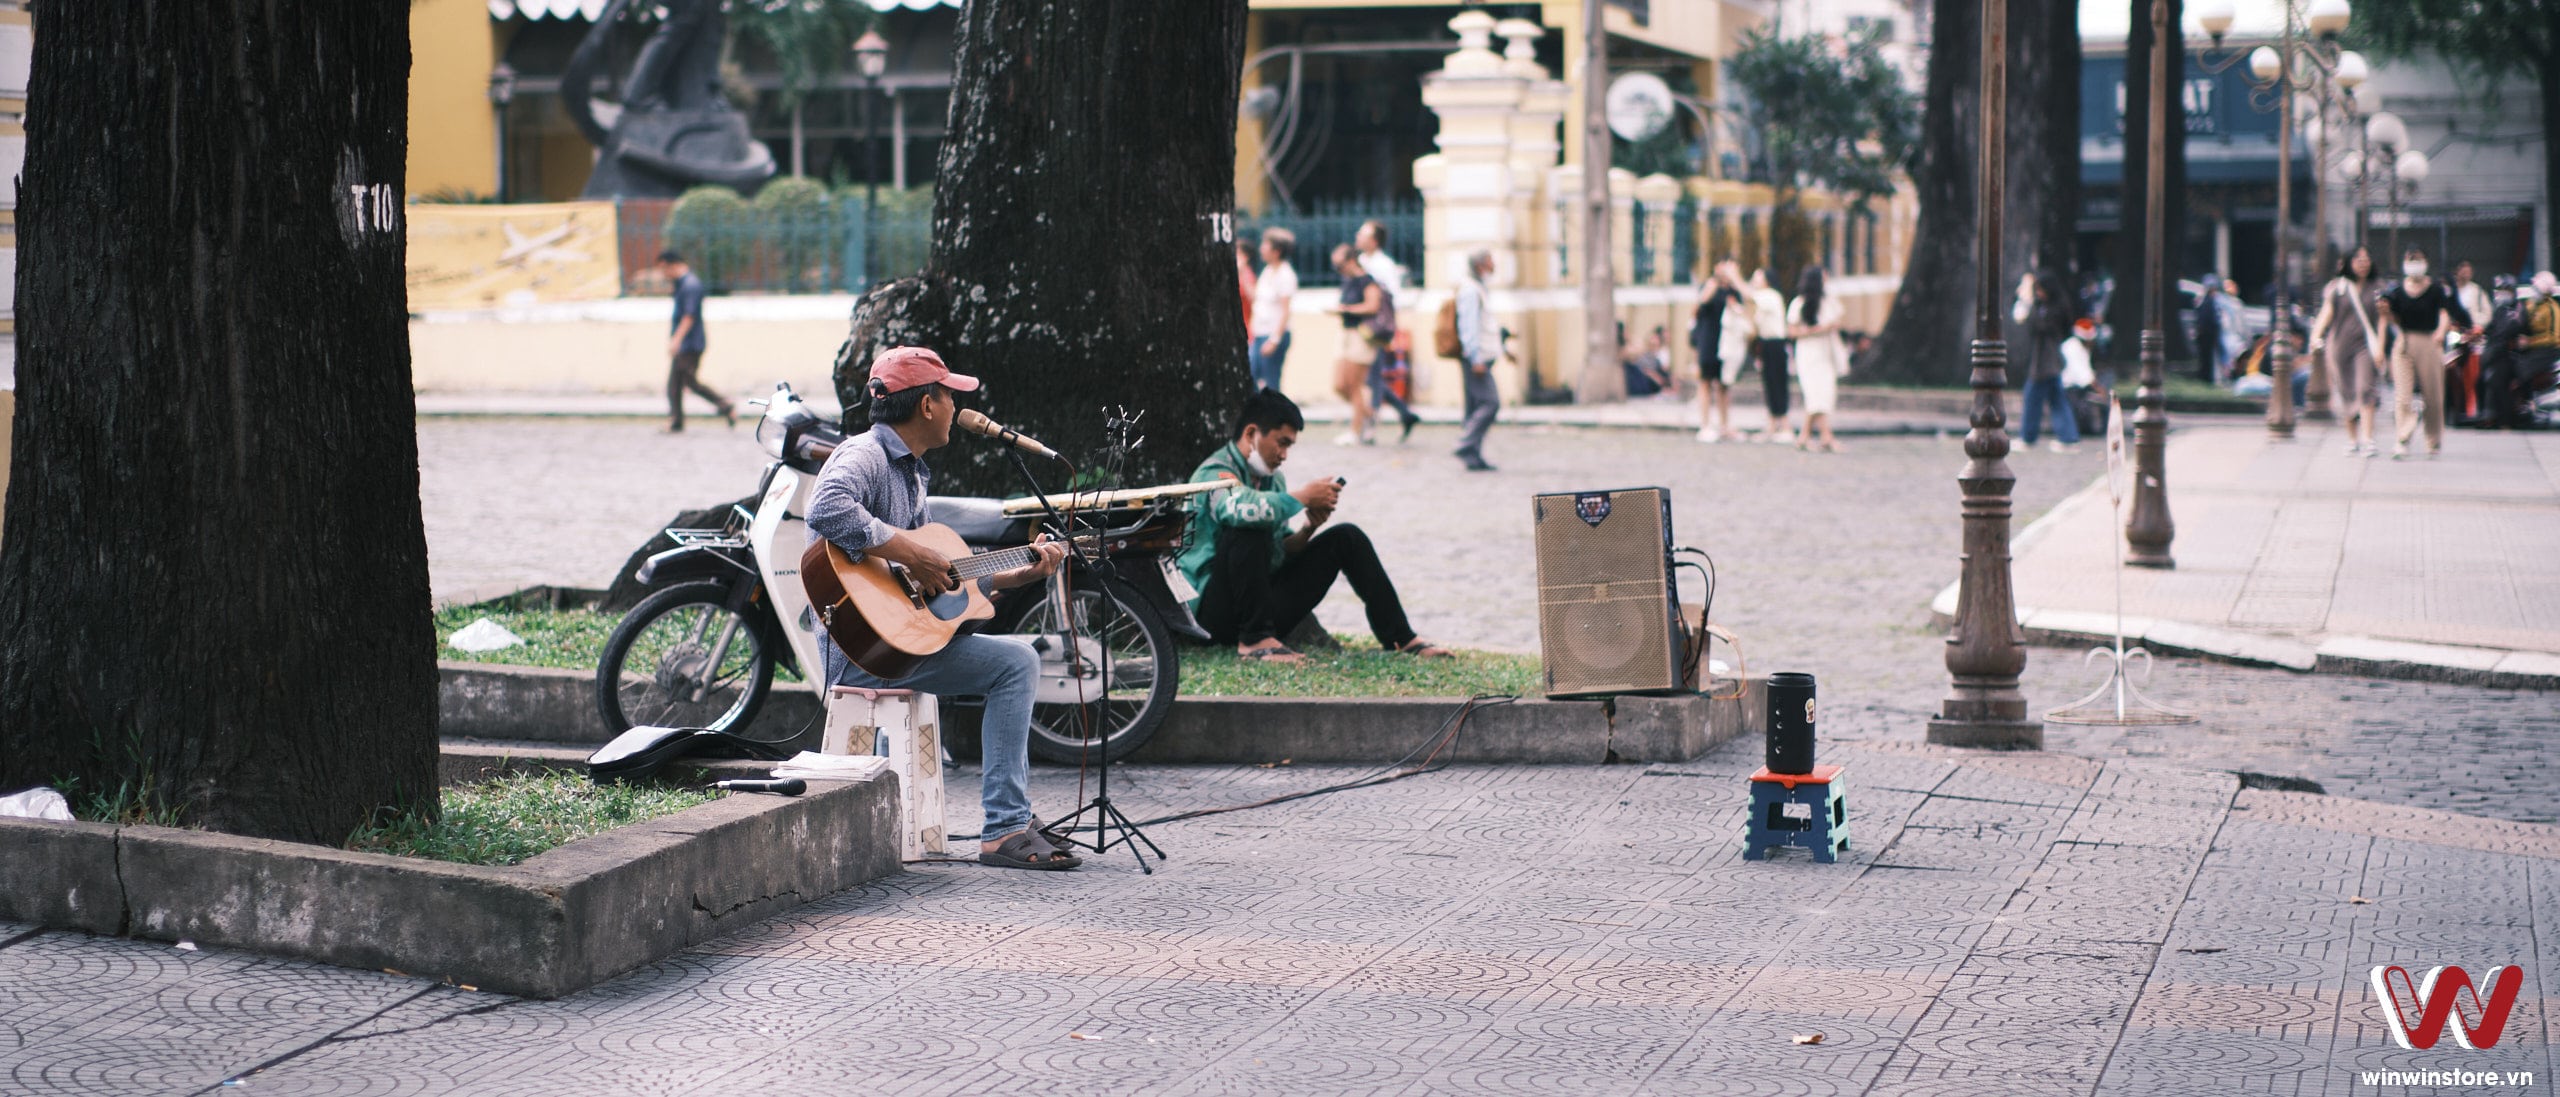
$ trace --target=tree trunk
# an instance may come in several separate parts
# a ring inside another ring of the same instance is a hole
[[[1961,384],[1970,372],[1978,220],[1975,163],[1980,137],[1980,0],[1933,0],[1933,47],[1928,61],[1922,151],[1914,179],[1920,210],[1910,255],[1893,308],[1860,374],[1880,380],[1910,383]]]
[[[2041,98],[2035,101],[2044,113],[2046,131],[2054,136],[2049,148],[2045,181],[2049,187],[2043,234],[2034,253],[2038,267],[2062,274],[2076,271],[2079,266],[2077,236],[2081,204],[2082,49],[2076,1],[2056,0],[2046,14],[2044,51],[2049,70]],[[2067,281],[2065,289],[2077,293],[2077,281]]]
[[[45,3],[34,50],[18,262],[19,418],[8,537],[0,547],[0,788],[67,783],[76,799],[126,792],[153,817],[268,838],[335,843],[385,809],[435,810],[437,690],[405,319],[403,200],[409,5],[391,0],[237,0],[212,4]]]
[[[2542,269],[2560,270],[2560,41],[2553,41],[2539,62],[2537,75],[2539,84],[2546,196],[2547,255]]]
[[[954,369],[989,381],[972,405],[1081,462],[1097,451],[1106,405],[1144,412],[1145,445],[1128,468],[1132,483],[1179,481],[1228,437],[1239,403],[1251,390],[1233,252],[1233,140],[1246,17],[1244,0],[1137,6],[1098,0],[973,0],[962,13],[947,140],[941,145],[930,264],[924,274],[884,285],[860,301],[834,377],[848,409],[860,403],[870,358],[889,345],[922,345],[939,351]],[[965,439],[933,457],[936,493],[1019,494],[1024,487],[999,446]],[[1049,487],[1059,486],[1061,469],[1035,467]]]
[[[2020,275],[2042,269],[2043,245],[2061,181],[2056,162],[2062,145],[2076,143],[2078,126],[2057,130],[2045,100],[2056,76],[2055,59],[2047,47],[2052,21],[2076,21],[2076,7],[2066,7],[2063,0],[2008,0],[2009,23],[2007,89],[2005,209],[2001,255],[2004,294]],[[2014,321],[2005,295],[2001,302],[2004,332],[2014,366],[2025,368],[2026,329]],[[2012,382],[2021,386],[2026,378],[2013,372]]]
[[[2131,364],[2138,358],[2139,334],[2143,327],[2147,202],[2148,142],[2151,96],[2151,0],[2129,0],[2131,22],[2126,45],[2123,181],[2120,188],[2119,225],[2109,261],[2117,282],[2107,321],[2115,332],[2107,356],[2110,361]],[[2184,64],[2183,44],[2171,34],[2171,88],[2165,143],[2162,282],[2152,291],[2160,293],[2165,355],[2173,361],[2189,354],[2176,314],[2180,303],[2176,290],[2184,242],[2185,115],[2182,91]],[[2168,0],[2169,27],[2177,28],[2183,16],[2180,0]]]

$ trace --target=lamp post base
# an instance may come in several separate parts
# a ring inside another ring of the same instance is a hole
[[[2043,722],[2035,720],[1957,720],[1941,717],[1930,719],[1926,731],[1926,742],[1933,745],[2000,750],[2042,750],[2044,741]]]
[[[2172,571],[2175,567],[2174,559],[2168,554],[2130,553],[2125,556],[2124,561],[2126,565]]]

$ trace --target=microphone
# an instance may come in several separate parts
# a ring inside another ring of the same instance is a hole
[[[807,786],[804,780],[799,778],[786,778],[775,780],[736,779],[716,781],[715,787],[732,792],[766,792],[789,796],[797,796],[805,792]]]
[[[967,431],[1012,445],[1026,452],[1056,460],[1065,461],[1057,453],[1034,439],[1008,428],[973,409],[962,409],[956,415],[956,426]]]

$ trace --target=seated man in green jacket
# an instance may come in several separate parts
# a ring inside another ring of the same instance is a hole
[[[1343,481],[1323,478],[1292,493],[1278,472],[1305,425],[1297,405],[1276,391],[1264,389],[1246,399],[1234,440],[1202,462],[1191,479],[1195,483],[1222,479],[1236,482],[1234,489],[1212,493],[1194,508],[1188,545],[1179,562],[1188,581],[1201,592],[1195,610],[1198,621],[1217,641],[1234,643],[1240,657],[1293,664],[1303,659],[1280,640],[1313,611],[1339,577],[1346,577],[1365,606],[1371,630],[1386,650],[1445,658],[1451,652],[1417,638],[1369,539],[1357,527],[1346,524],[1325,528],[1338,501]]]

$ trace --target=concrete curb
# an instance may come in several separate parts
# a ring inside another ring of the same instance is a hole
[[[1754,677],[1737,696],[1624,696],[1606,700],[1525,700],[1479,708],[1444,758],[1454,761],[1587,764],[1624,761],[1686,761],[1735,736],[1761,734],[1765,729],[1764,679]],[[1162,763],[1389,762],[1432,734],[1457,712],[1464,698],[1280,698],[1202,697],[1178,699],[1164,724],[1130,760]],[[445,737],[577,744],[607,739],[592,702],[593,674],[560,669],[443,662],[440,734]],[[821,713],[815,694],[805,688],[777,685],[745,734],[814,749]],[[945,738],[955,752],[975,752],[976,709],[953,706],[945,708]]]
[[[162,940],[188,940],[368,969],[386,969],[491,991],[540,998],[561,997],[785,910],[899,870],[894,777],[817,783],[802,797],[739,795],[559,847],[514,867],[469,866],[172,828],[0,819],[0,844],[13,854],[0,862],[0,919]],[[551,766],[556,760],[508,761],[501,752],[448,749],[447,768]]]

